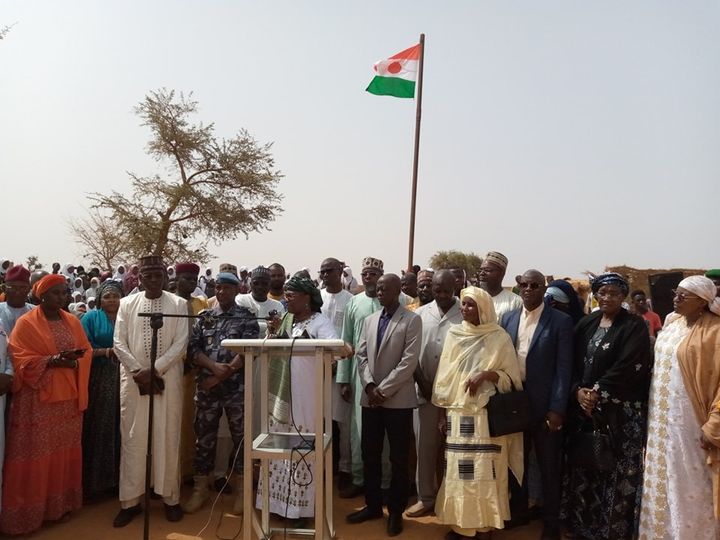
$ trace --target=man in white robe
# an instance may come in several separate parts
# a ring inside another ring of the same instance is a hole
[[[285,315],[285,309],[282,303],[268,297],[271,281],[271,273],[269,268],[259,266],[247,275],[250,292],[246,293],[241,293],[236,296],[236,304],[240,307],[248,309],[254,317],[268,317],[272,311],[277,312],[277,316],[280,320]],[[253,437],[259,435],[260,423],[260,392],[256,391],[254,396],[253,419]],[[260,362],[254,364],[253,383],[255,388],[259,390],[260,380]],[[264,320],[258,320],[259,330],[259,339],[266,338],[268,331],[268,323]],[[218,445],[219,451],[228,446],[224,441]],[[240,275],[241,291],[243,286],[242,275]],[[216,459],[216,463],[221,463],[220,459]]]
[[[479,273],[479,286],[491,295],[498,321],[499,322],[504,314],[522,307],[522,299],[516,294],[503,288],[503,282],[508,264],[508,260],[506,256],[501,253],[495,251],[491,251],[484,257]]]
[[[321,281],[324,286],[321,290],[322,303],[321,312],[332,322],[338,336],[342,336],[345,308],[354,296],[342,287],[342,280],[343,266],[340,261],[334,258],[327,258],[321,263],[319,275]],[[349,487],[351,483],[350,407],[350,403],[344,400],[341,395],[340,384],[335,381],[333,385],[332,408],[333,423],[337,425],[338,433],[336,451],[337,461],[336,465],[338,472],[339,482],[338,487],[343,490]]]
[[[123,527],[141,512],[140,500],[145,492],[145,471],[148,430],[150,362],[152,331],[149,317],[139,317],[138,313],[162,313],[168,315],[188,315],[186,300],[162,290],[166,272],[162,259],[156,256],[142,257],[140,274],[144,292],[122,299],[115,325],[114,348],[121,365],[120,396],[121,419],[120,424],[122,442],[121,453],[119,493],[121,509],[114,521],[114,527]],[[180,493],[179,455],[183,388],[182,389],[183,361],[188,341],[187,319],[167,317],[158,333],[157,359],[155,365],[156,376],[162,379],[163,389],[155,387],[152,444],[152,471],[151,484],[155,492],[163,498],[167,521],[179,521],[183,515],[179,503]]]

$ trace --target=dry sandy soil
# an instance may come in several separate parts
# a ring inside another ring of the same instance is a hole
[[[20,538],[29,538],[33,540],[141,540],[143,536],[143,519],[140,515],[129,525],[122,529],[113,529],[112,521],[119,508],[118,501],[110,499],[106,501],[86,506],[72,515],[66,523],[48,524],[38,532]],[[240,518],[222,513],[232,507],[232,496],[224,495],[218,501],[209,526],[199,537],[198,534],[210,517],[210,504],[197,514],[184,516],[183,520],[177,523],[168,523],[164,517],[162,501],[152,500],[150,538],[154,540],[193,540],[199,538],[203,540],[230,539],[240,530],[241,522]],[[385,532],[386,520],[377,520],[358,525],[346,525],[344,515],[363,506],[363,497],[345,501],[336,497],[334,501],[335,526],[338,540],[379,540],[388,538]],[[442,540],[448,529],[438,523],[433,516],[416,519],[405,519],[403,533],[396,538],[404,540]],[[535,540],[540,537],[541,527],[537,521],[527,527],[495,533],[492,537],[497,540]],[[282,534],[274,537],[282,540]]]

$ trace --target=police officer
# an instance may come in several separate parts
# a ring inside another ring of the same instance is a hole
[[[240,280],[233,273],[221,272],[216,276],[216,293],[217,303],[214,308],[200,313],[211,315],[214,320],[209,322],[201,318],[195,324],[189,341],[188,356],[199,369],[197,378],[195,430],[196,438],[196,454],[193,462],[194,488],[189,500],[182,507],[187,514],[200,510],[209,497],[209,477],[214,468],[218,428],[223,409],[227,417],[234,446],[233,459],[236,455],[234,470],[236,475],[236,496],[233,510],[235,514],[243,514],[243,466],[242,451],[237,455],[242,443],[244,428],[244,412],[243,408],[244,382],[243,357],[220,346],[223,339],[257,339],[259,334],[258,323],[247,309],[236,305],[235,298],[239,291]]]

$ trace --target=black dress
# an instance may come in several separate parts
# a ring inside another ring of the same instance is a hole
[[[567,467],[564,480],[563,517],[568,528],[579,537],[589,539],[628,540],[636,536],[642,480],[642,457],[645,438],[651,363],[651,349],[647,327],[642,319],[622,309],[608,329],[598,327],[603,313],[596,312],[582,319],[576,326],[576,345],[572,392],[567,425],[568,433],[578,429],[587,420],[575,397],[579,388],[594,388],[600,395],[598,411],[613,433],[617,460],[616,467],[610,472],[596,472],[577,467]]]

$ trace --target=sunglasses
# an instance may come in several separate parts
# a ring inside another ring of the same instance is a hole
[[[541,285],[539,283],[535,282],[519,282],[518,285],[520,289],[525,289],[534,290],[538,289]]]

